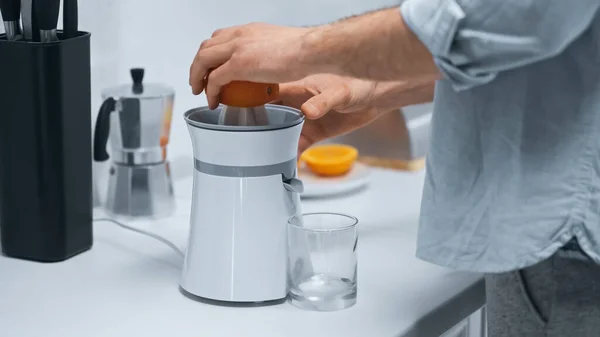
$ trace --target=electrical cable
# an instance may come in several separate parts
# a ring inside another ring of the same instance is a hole
[[[166,239],[156,234],[124,224],[116,220],[109,218],[99,218],[92,220],[95,222],[110,222],[118,226],[127,230],[132,231],[136,233],[141,234],[154,239],[168,246],[177,253],[180,257],[184,258],[185,256],[184,252],[180,249],[173,243]]]

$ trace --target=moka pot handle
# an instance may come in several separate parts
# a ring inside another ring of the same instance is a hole
[[[100,108],[96,121],[94,135],[94,154],[93,152],[94,161],[99,162],[103,162],[109,159],[109,155],[106,149],[110,130],[110,116],[116,107],[116,100],[110,96],[103,103]]]

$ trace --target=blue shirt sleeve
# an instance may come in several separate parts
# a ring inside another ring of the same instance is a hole
[[[550,58],[560,53],[590,26],[596,16],[600,7],[600,0],[406,0],[400,5],[400,10],[406,23],[432,53],[436,63],[446,79],[450,81],[456,90],[463,90],[491,82],[498,73]]]

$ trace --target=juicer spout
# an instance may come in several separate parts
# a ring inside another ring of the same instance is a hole
[[[292,178],[290,179],[284,180],[283,183],[285,189],[291,192],[299,193],[300,194],[304,192],[304,186],[302,181],[296,178]]]

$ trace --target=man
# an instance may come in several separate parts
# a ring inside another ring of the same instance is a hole
[[[283,104],[301,108],[307,118],[299,151],[318,141],[361,127],[391,109],[430,100],[434,94],[435,107],[432,124],[432,147],[428,156],[417,253],[420,258],[443,266],[486,273],[489,336],[600,336],[600,141],[600,0],[405,0],[399,8],[385,9],[319,27],[297,28],[252,24],[219,30],[201,45],[190,71],[190,84],[195,95],[205,90],[211,107],[217,106],[220,87],[233,80],[286,83],[282,88]],[[203,80],[212,68],[206,89]]]

